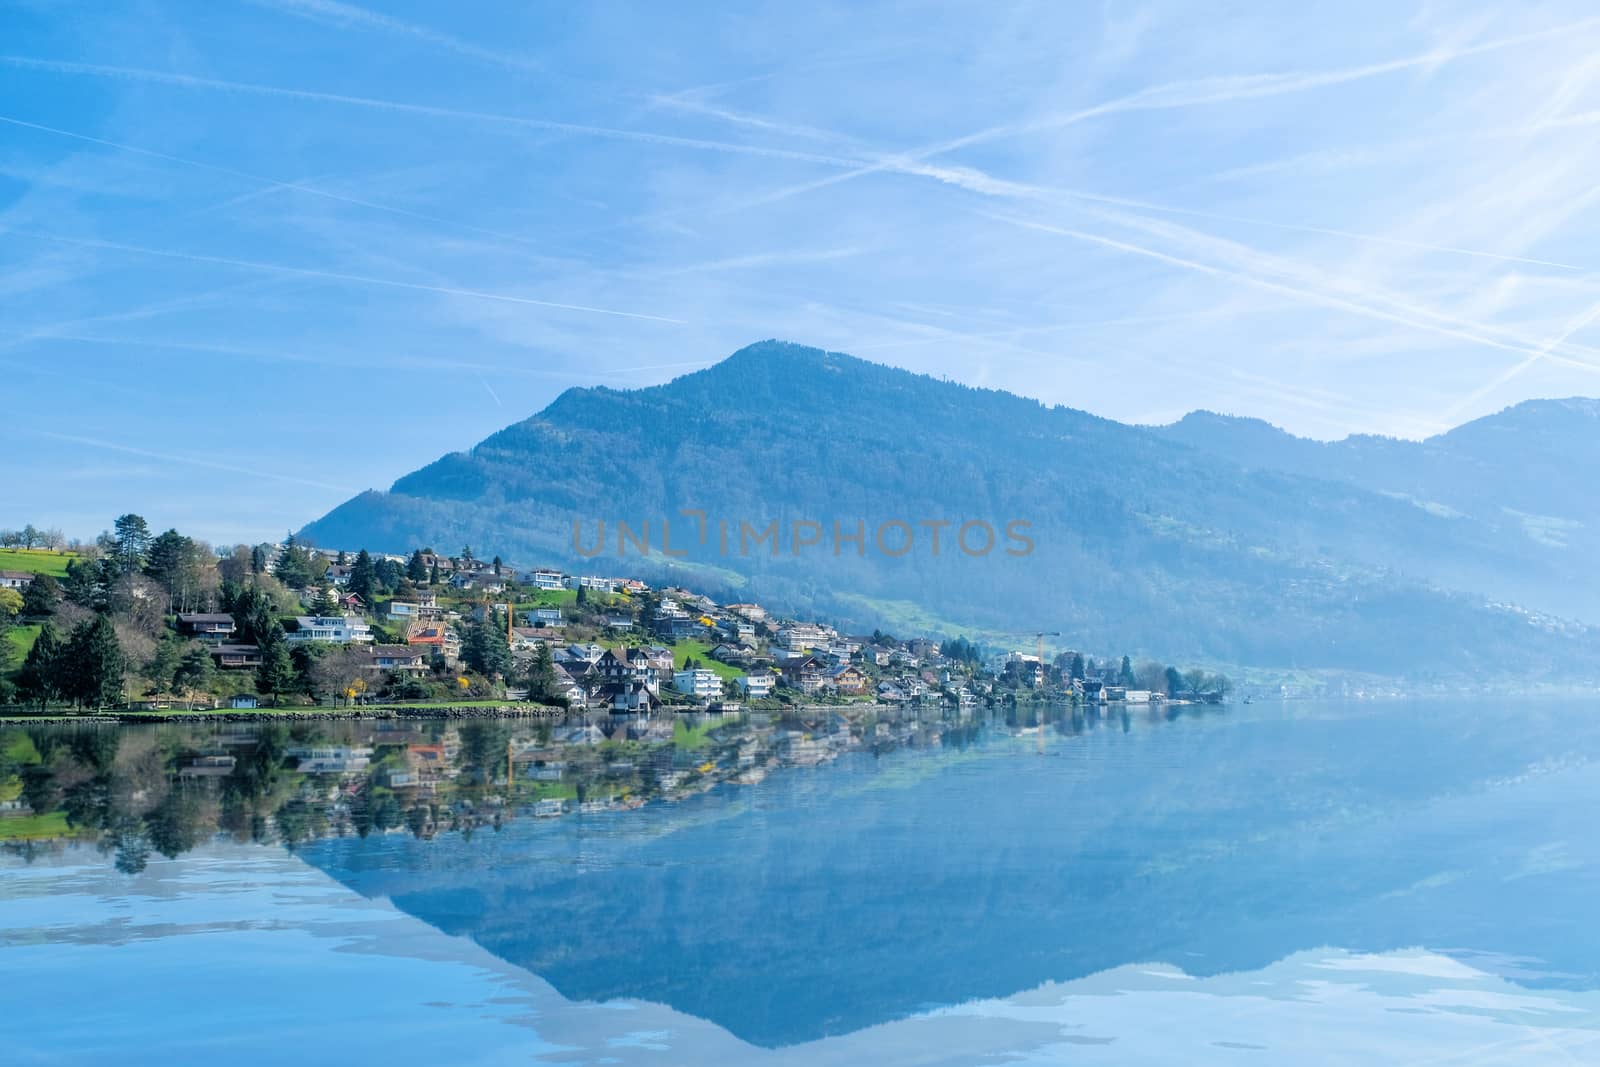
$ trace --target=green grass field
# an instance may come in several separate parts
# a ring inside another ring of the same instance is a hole
[[[4,638],[15,648],[15,661],[19,666],[31,649],[37,638],[40,631],[38,624],[11,627]]]
[[[76,554],[64,552],[53,552],[41,549],[30,550],[5,548],[0,550],[0,570],[12,570],[48,574],[54,577],[61,578],[65,576],[68,562],[77,558]]]
[[[711,659],[708,654],[713,646],[698,640],[683,640],[673,644],[661,646],[671,650],[675,667],[681,668],[687,658],[693,658],[699,661],[723,680],[737,679],[747,672],[742,668]],[[601,643],[613,649],[624,647],[624,642]],[[646,640],[632,642],[636,644],[653,644],[657,642]]]
[[[69,828],[65,812],[57,811],[42,815],[8,816],[0,817],[0,840],[13,841],[54,839],[69,836],[73,831]]]

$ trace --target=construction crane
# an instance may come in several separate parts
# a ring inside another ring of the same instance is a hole
[[[1036,641],[1036,653],[1039,666],[1040,686],[1047,680],[1047,672],[1044,659],[1043,639],[1048,636],[1059,637],[1063,635],[1060,631],[1013,632],[1010,636],[1033,636]],[[1043,714],[1041,712],[1038,727],[1038,751],[1042,756],[1045,746],[1045,734]]]

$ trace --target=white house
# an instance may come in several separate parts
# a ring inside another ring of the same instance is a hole
[[[563,589],[565,584],[565,577],[559,572],[547,570],[537,570],[532,573],[531,578],[532,583],[536,589],[544,591],[555,591]]]
[[[307,642],[340,644],[355,643],[371,643],[374,639],[370,625],[358,616],[297,616],[297,629],[285,635],[290,642]]]
[[[29,572],[9,570],[0,570],[0,588],[7,588],[20,591],[25,589],[32,581],[35,576]]]
[[[742,676],[739,680],[740,685],[745,694],[752,699],[760,699],[770,696],[777,678],[771,673],[761,673]]]
[[[692,696],[698,699],[710,700],[719,698],[722,693],[722,683],[716,673],[708,669],[677,670],[673,676],[673,687],[678,691]]]

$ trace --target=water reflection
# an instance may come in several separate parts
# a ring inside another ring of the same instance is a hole
[[[371,901],[473,944],[574,1001],[670,1005],[669,1031],[699,1018],[753,1046],[819,1051],[846,1035],[950,1031],[999,1054],[1004,1031],[1060,1050],[1078,1038],[1137,1043],[1121,1025],[1093,1026],[1074,997],[1137,989],[1147,1006],[1191,1016],[1197,987],[1277,1002],[1258,1027],[1193,1025],[1215,1036],[1208,1055],[1245,1055],[1252,1044],[1284,1049],[1283,1019],[1321,1017],[1352,990],[1407,986],[1402,993],[1372,992],[1365,1026],[1430,1033],[1475,1017],[1515,1020],[1530,1011],[1561,1012],[1566,1029],[1594,1026],[1588,991],[1600,985],[1600,932],[1587,920],[1600,854],[1587,817],[1600,795],[1600,729],[1585,706],[1420,703],[1369,708],[1232,709],[1195,715],[1059,718],[1038,733],[1029,719],[685,725],[676,739],[595,742],[562,734],[582,724],[336,724],[124,731],[117,743],[62,732],[23,785],[130,869],[141,839],[146,863],[212,836],[292,842],[300,859]],[[538,819],[539,801],[559,799],[566,816]],[[1564,1031],[1554,1048],[1583,1048],[1583,1034]],[[1430,1014],[1401,1028],[1395,1011]],[[1093,1011],[1138,1026],[1098,1000]],[[1039,1002],[1018,990],[1055,991]]]

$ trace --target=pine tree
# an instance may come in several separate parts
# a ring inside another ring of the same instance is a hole
[[[259,693],[272,697],[275,706],[279,697],[294,690],[296,677],[287,642],[280,631],[275,635],[269,635],[264,643],[260,646],[262,663],[257,672],[256,687]]]
[[[544,700],[551,696],[556,682],[553,659],[547,643],[540,643],[529,670],[528,683],[529,694],[533,699]]]
[[[339,608],[331,590],[325,587],[319,592],[312,605],[313,614],[320,616],[332,616]]]
[[[151,541],[148,525],[140,515],[129,513],[118,517],[114,523],[115,536],[114,551],[117,563],[122,573],[131,573],[138,570],[143,566]]]
[[[347,589],[357,594],[369,605],[373,602],[377,587],[377,577],[372,558],[364,547],[358,553],[352,566]]]
[[[42,710],[46,704],[68,695],[63,686],[65,648],[52,624],[47,621],[42,626],[34,644],[23,663],[17,681],[19,695],[25,703],[36,703]]]
[[[264,546],[258,544],[251,549],[251,571],[255,574],[264,574],[267,568],[267,554]]]
[[[51,575],[37,574],[30,582],[23,593],[23,613],[29,616],[38,617],[52,614],[63,596],[61,586]]]
[[[80,625],[74,632],[65,654],[65,677],[67,693],[84,706],[95,708],[109,707],[121,701],[126,664],[116,633],[109,619],[102,615]]]
[[[209,651],[198,645],[189,648],[183,655],[174,676],[174,686],[183,692],[190,695],[207,690],[212,683],[215,676],[215,668]]]
[[[407,576],[412,582],[420,584],[427,581],[429,577],[428,568],[420,549],[416,549],[412,554],[407,564],[406,571]]]
[[[462,647],[462,659],[469,668],[488,678],[508,676],[513,668],[513,661],[504,630],[504,625],[496,613],[486,613],[484,621],[474,624],[469,628]]]
[[[428,580],[430,585],[437,585],[440,580],[440,569],[436,558],[432,565],[430,575]]]
[[[78,606],[93,610],[100,604],[104,595],[104,587],[100,579],[100,568],[95,562],[74,560],[68,562],[64,592],[67,599]]]

